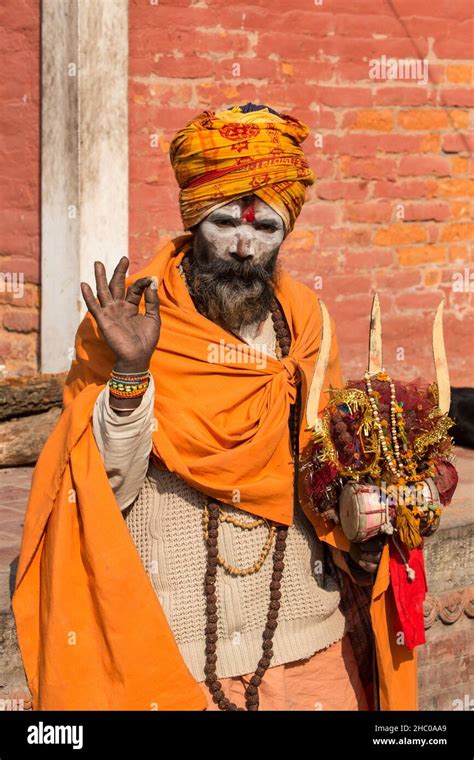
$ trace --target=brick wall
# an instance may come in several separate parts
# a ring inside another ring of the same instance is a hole
[[[473,304],[468,277],[473,275],[470,204],[474,184],[469,156],[469,107],[472,103],[472,40],[471,3],[466,0],[324,0],[292,0],[291,5],[266,1],[232,4],[222,1],[130,0],[130,245],[134,269],[151,257],[158,244],[181,231],[176,186],[166,151],[176,130],[201,110],[254,100],[297,115],[312,128],[304,147],[318,178],[292,235],[285,243],[286,265],[295,276],[312,286],[317,275],[322,277],[321,295],[337,319],[345,373],[359,372],[366,345],[368,310],[374,288],[380,292],[384,316],[386,363],[399,376],[432,375],[429,339],[431,314],[443,293],[447,297],[446,334],[453,384],[473,384],[471,344]],[[0,217],[0,271],[8,277],[0,283],[0,363],[12,374],[27,374],[37,370],[39,307],[39,6],[38,0],[7,0],[2,4],[3,28],[1,128],[2,202]],[[376,80],[369,77],[369,61],[382,57],[429,59],[429,82]],[[25,279],[21,298],[11,279],[20,276]],[[453,291],[453,273],[458,277],[460,292]]]
[[[433,376],[430,342],[432,313],[442,296],[446,296],[446,335],[453,385],[472,385],[474,378],[471,347],[474,304],[468,278],[474,279],[471,243],[474,231],[470,210],[474,182],[468,148],[469,107],[472,103],[472,4],[467,0],[339,0],[276,2],[261,0],[231,4],[225,0],[190,2],[182,0],[130,0],[130,241],[134,264],[150,259],[157,244],[182,231],[177,204],[177,189],[168,158],[168,146],[175,132],[203,108],[218,108],[253,100],[296,115],[312,128],[304,147],[318,178],[294,231],[284,245],[286,265],[295,276],[313,287],[316,275],[322,277],[321,295],[337,320],[345,372],[359,372],[365,358],[371,293],[379,291],[384,315],[385,364],[401,377]],[[369,61],[383,57],[428,59],[428,81],[371,79]],[[460,292],[453,291],[453,273],[458,279]]]
[[[0,295],[0,379],[6,370],[10,374],[29,374],[37,371],[39,315],[39,274],[40,264],[39,241],[40,228],[39,199],[40,186],[39,97],[40,3],[36,0],[3,0],[0,13],[1,43],[0,69],[1,73],[0,148],[1,185],[0,222]]]

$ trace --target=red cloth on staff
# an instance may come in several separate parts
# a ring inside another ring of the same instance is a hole
[[[391,584],[399,620],[399,630],[404,633],[404,645],[412,651],[416,645],[425,644],[425,637],[423,604],[427,589],[422,546],[409,550],[403,545],[402,549],[410,568],[415,571],[415,578],[410,580],[403,560],[396,546],[390,540],[390,558],[389,565]]]

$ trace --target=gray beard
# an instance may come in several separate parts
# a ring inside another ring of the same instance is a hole
[[[271,260],[264,265],[254,263],[250,261],[240,261],[216,259],[211,262],[201,260],[191,253],[186,273],[189,290],[198,311],[212,321],[229,331],[238,333],[240,329],[262,322],[271,310],[274,297],[274,290],[278,279],[277,250]]]

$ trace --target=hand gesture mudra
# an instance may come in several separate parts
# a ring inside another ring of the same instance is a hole
[[[95,277],[98,302],[91,288],[87,283],[81,283],[81,291],[87,306],[102,333],[107,344],[117,356],[114,368],[117,372],[142,372],[148,369],[151,356],[159,339],[161,325],[156,280],[152,277],[139,278],[125,291],[125,279],[129,264],[128,257],[122,257],[116,267],[109,284],[107,281],[105,268],[102,262],[94,262]],[[139,313],[138,309],[143,293],[145,300],[145,314]]]

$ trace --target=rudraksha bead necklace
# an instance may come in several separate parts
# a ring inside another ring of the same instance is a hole
[[[204,670],[206,676],[205,683],[219,709],[227,711],[245,711],[226,697],[216,672],[217,658],[217,634],[218,626],[216,580],[219,561],[218,544],[218,530],[220,519],[220,502],[208,496],[205,515],[205,533],[207,540],[207,564],[205,577],[206,619],[206,643],[205,648],[206,662]],[[265,628],[262,637],[262,655],[245,691],[245,702],[247,711],[257,711],[259,706],[258,688],[273,658],[272,640],[278,624],[281,594],[281,583],[284,566],[284,558],[288,529],[287,525],[275,525],[270,535],[276,534],[275,548],[273,554],[273,567],[270,585],[270,599]],[[281,358],[288,355],[291,347],[291,335],[283,312],[279,303],[275,297],[272,306],[272,318],[278,347],[277,356]],[[290,431],[294,463],[295,475],[298,469],[300,398],[299,392],[296,403],[292,405],[290,416]],[[189,261],[186,255],[182,261],[182,271],[186,283],[186,275],[189,271]]]

